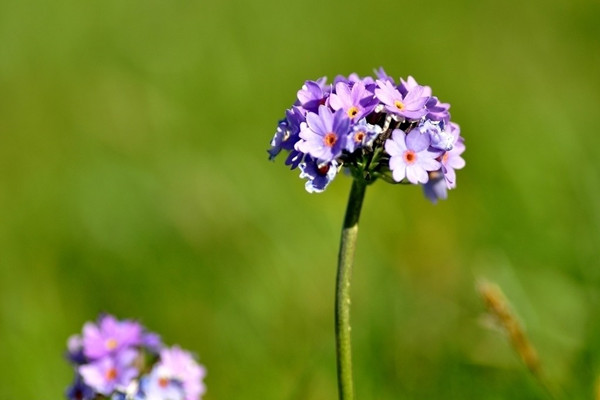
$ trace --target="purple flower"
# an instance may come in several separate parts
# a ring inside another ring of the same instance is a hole
[[[292,108],[286,111],[286,117],[279,122],[276,132],[271,142],[271,147],[268,151],[270,160],[272,160],[283,150],[290,151],[294,149],[294,145],[299,139],[300,124],[305,121],[305,111],[303,112],[298,106],[293,106]]]
[[[325,86],[326,78],[322,78],[316,81],[306,81],[301,90],[298,91],[297,96],[299,103],[305,110],[315,112],[318,110],[319,106],[326,104],[327,99],[331,90],[330,87]]]
[[[447,185],[444,178],[443,174],[439,171],[434,171],[429,173],[429,180],[423,186],[424,194],[432,203],[436,204],[438,199],[442,199],[443,200],[447,199]]]
[[[296,150],[308,154],[317,159],[324,162],[331,161],[341,155],[341,153],[345,146],[350,123],[343,110],[339,110],[333,113],[325,106],[320,106],[318,115],[314,113],[309,112],[306,117],[306,123],[301,123],[300,134],[301,140],[295,144]]]
[[[69,337],[67,343],[67,358],[72,362],[77,365],[84,364],[87,360],[83,352],[83,341],[81,335],[76,334]]]
[[[426,104],[427,112],[426,118],[431,120],[444,122],[445,124],[449,123],[450,119],[450,115],[448,111],[451,106],[447,103],[441,103],[438,98],[434,96],[429,99]]]
[[[160,361],[155,368],[159,368],[160,376],[164,379],[171,379],[176,380],[182,383],[185,394],[185,400],[197,400],[205,393],[206,389],[203,380],[206,374],[205,368],[197,363],[190,353],[181,349],[177,346],[163,349],[160,354]]]
[[[352,121],[357,121],[374,110],[379,101],[374,97],[373,93],[367,90],[363,82],[355,82],[351,88],[347,83],[341,82],[337,83],[335,87],[336,91],[332,93],[329,99],[329,104],[333,110],[337,110],[341,109],[345,112],[347,117]]]
[[[389,162],[389,167],[393,174],[393,178],[397,183],[407,178],[412,184],[422,183],[426,183],[428,179],[427,171],[434,171],[439,169],[441,165],[435,158],[439,156],[440,152],[433,152],[429,150],[430,140],[429,136],[421,134],[418,130],[412,130],[407,136],[401,129],[397,129],[392,132],[392,138],[387,140],[385,144],[385,150],[391,156]]]
[[[336,176],[340,165],[334,160],[329,162],[319,163],[314,159],[308,155],[303,163],[300,164],[301,173],[300,178],[306,178],[305,189],[310,193],[319,193],[325,190],[328,185]]]
[[[71,386],[67,388],[66,397],[70,400],[93,400],[96,396],[96,394],[92,388],[84,383],[81,377],[79,375],[75,378],[75,382]]]
[[[452,149],[442,155],[441,160],[442,171],[448,188],[452,189],[456,187],[456,175],[455,170],[463,168],[465,165],[465,161],[461,156],[465,149],[464,141],[462,137],[460,137],[460,129],[458,125],[451,122],[450,125],[450,131],[456,140]]]
[[[412,76],[408,76],[406,81],[402,79],[400,84],[398,87],[399,92],[404,96],[405,96],[411,91],[415,89],[421,88],[424,96],[430,97],[432,95],[432,91],[429,86],[425,86],[419,85],[416,81]]]
[[[97,392],[106,396],[110,395],[116,388],[125,389],[138,374],[138,371],[132,364],[137,355],[136,351],[132,349],[126,349],[113,356],[107,356],[89,364],[83,365],[78,368],[78,371],[85,383]]]
[[[429,98],[424,87],[418,85],[409,89],[405,95],[402,95],[398,89],[389,81],[377,80],[377,89],[375,89],[375,94],[380,101],[385,105],[385,109],[391,113],[408,119],[415,120],[422,118],[427,112],[425,105]]]
[[[437,123],[429,120],[425,120],[424,122],[420,124],[417,128],[421,134],[429,135],[431,141],[430,145],[434,148],[445,151],[448,151],[452,149],[455,139],[455,137],[449,132],[445,132],[443,124]]]
[[[145,400],[185,400],[185,393],[183,383],[170,375],[170,371],[163,366],[155,366],[149,376],[143,378],[141,385],[143,394],[142,398]]]
[[[352,129],[347,140],[346,146],[346,150],[352,154],[356,149],[367,146],[371,146],[376,137],[381,133],[382,129],[379,125],[372,125],[367,123],[366,119],[362,119],[352,126]]]
[[[271,160],[283,151],[287,152],[286,165],[301,169],[300,177],[305,180],[306,191],[313,193],[322,192],[337,175],[342,166],[355,179],[363,180],[370,184],[381,177],[388,181],[407,182],[424,185],[425,195],[434,202],[447,197],[447,190],[455,186],[455,170],[465,166],[461,155],[464,150],[464,143],[459,134],[458,126],[450,121],[449,104],[440,102],[429,86],[420,85],[412,76],[396,81],[381,68],[374,70],[376,79],[353,73],[347,76],[337,75],[331,85],[326,84],[326,78],[306,82],[297,93],[297,100],[279,123],[268,152]]]
[[[142,328],[140,324],[136,322],[127,320],[117,321],[112,315],[102,315],[99,319],[98,324],[90,323],[85,324],[83,330],[83,348],[85,356],[92,360],[98,359],[109,354],[114,354],[130,346],[140,345],[142,338]]]

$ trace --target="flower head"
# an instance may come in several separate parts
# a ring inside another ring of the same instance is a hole
[[[67,357],[74,364],[75,380],[66,393],[68,400],[89,400],[103,398],[109,398],[113,400],[198,400],[206,390],[203,380],[206,373],[205,368],[196,362],[190,353],[176,346],[168,348],[163,345],[159,335],[146,331],[141,324],[128,320],[120,321],[109,315],[101,315],[96,323],[85,323],[82,335],[74,335],[69,338]]]
[[[306,179],[305,188],[310,193],[321,193],[335,178],[342,167],[355,179],[371,183],[381,177],[388,182],[420,184],[424,185],[425,196],[434,201],[447,198],[447,190],[455,187],[456,170],[464,167],[464,160],[461,156],[465,148],[457,125],[450,120],[449,104],[440,101],[429,86],[420,85],[412,76],[396,80],[380,68],[375,71],[375,77],[361,77],[356,73],[336,76],[332,85],[327,85],[325,78],[306,81],[297,94],[297,102],[287,110],[284,118],[279,122],[268,153],[271,161],[282,152],[288,152],[285,164],[292,168],[301,168],[300,178]]]

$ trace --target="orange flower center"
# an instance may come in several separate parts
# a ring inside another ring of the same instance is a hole
[[[366,135],[367,134],[363,131],[359,131],[355,133],[354,138],[354,139],[356,143],[362,143]]]
[[[447,161],[449,157],[449,153],[447,152],[443,154],[442,159],[442,163],[444,163],[444,165]]]
[[[404,152],[403,157],[404,161],[408,164],[412,164],[417,160],[417,156],[416,153],[410,150],[408,150]]]
[[[331,148],[332,147],[334,146],[337,141],[337,136],[335,133],[331,132],[328,132],[324,137],[323,141],[326,146]]]
[[[111,351],[116,349],[118,346],[118,342],[117,340],[113,338],[110,338],[106,340],[105,344],[107,349]]]
[[[165,388],[167,387],[169,383],[169,379],[165,377],[160,377],[158,381],[158,383],[161,388]]]
[[[105,374],[105,376],[106,380],[111,381],[115,380],[117,378],[118,372],[117,374],[117,369],[113,367],[113,368],[108,369]]]
[[[357,115],[359,111],[357,107],[354,106],[349,109],[348,108],[347,114],[350,119],[354,118]]]
[[[401,101],[397,100],[394,103],[395,107],[400,111],[404,110],[405,106]]]

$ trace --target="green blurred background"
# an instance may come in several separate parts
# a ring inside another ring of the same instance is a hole
[[[60,399],[73,374],[63,357],[67,337],[102,311],[140,320],[165,340],[195,351],[208,370],[206,399],[336,399],[333,327],[333,296],[337,245],[350,179],[341,176],[321,195],[307,195],[297,172],[288,171],[281,160],[268,163],[266,149],[278,122],[304,80],[355,72],[365,76],[381,65],[394,77],[411,75],[452,106],[451,113],[466,140],[466,168],[458,173],[458,186],[445,201],[433,206],[423,198],[420,188],[379,183],[369,188],[364,206],[353,280],[353,337],[356,391],[359,399],[540,399],[544,393],[527,373],[500,330],[488,327],[474,281],[483,276],[500,284],[526,326],[551,382],[564,388],[568,398],[593,398],[595,381],[600,372],[600,140],[600,3],[592,0],[412,2],[236,1],[4,0],[0,6],[0,399]]]

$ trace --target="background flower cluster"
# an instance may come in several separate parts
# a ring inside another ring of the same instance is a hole
[[[123,400],[199,400],[205,391],[203,380],[206,372],[203,366],[199,365],[191,354],[177,346],[165,347],[157,334],[148,331],[136,321],[126,320],[120,321],[110,315],[104,314],[99,316],[97,322],[89,322],[84,325],[82,333],[72,336],[68,341],[68,357],[75,369],[75,378],[73,384],[67,389],[67,397],[74,400],[101,399]]]
[[[282,150],[288,153],[285,163],[293,169],[298,167],[301,171],[300,177],[306,179],[305,189],[310,192],[322,192],[335,177],[342,166],[346,167],[354,177],[372,182],[380,177],[392,183],[423,184],[426,196],[433,201],[447,197],[447,190],[456,187],[456,170],[466,165],[461,156],[465,148],[458,124],[450,121],[449,104],[440,102],[433,94],[430,87],[420,85],[410,76],[397,82],[381,68],[376,71],[376,78],[368,77],[362,78],[354,73],[347,77],[337,76],[332,84],[327,84],[326,78],[306,82],[297,93],[297,100],[279,123],[269,150],[270,159],[274,159]]]

